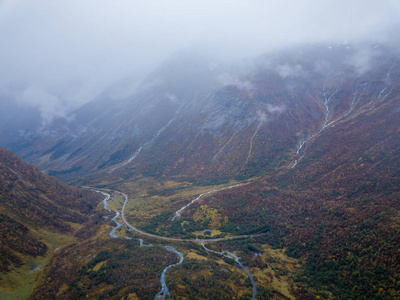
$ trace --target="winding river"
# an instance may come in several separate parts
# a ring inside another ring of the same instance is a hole
[[[172,264],[168,266],[163,270],[160,280],[162,287],[161,291],[160,292],[156,294],[155,299],[165,299],[165,295],[170,294],[169,291],[168,286],[167,288],[165,276],[168,269],[176,266],[182,263],[184,259],[184,255],[172,247],[170,246],[166,246],[166,248],[167,250],[175,253],[179,256],[180,260],[178,263]]]
[[[182,239],[160,236],[145,232],[140,230],[128,223],[125,217],[125,209],[128,199],[127,195],[124,193],[119,191],[101,188],[85,187],[83,188],[88,188],[105,196],[102,202],[105,210],[116,213],[112,220],[117,225],[110,232],[110,236],[114,238],[119,238],[132,239],[128,237],[120,237],[114,233],[123,225],[116,220],[120,216],[127,227],[140,234],[158,239],[182,242],[199,242],[206,251],[215,253],[233,259],[237,264],[238,268],[244,270],[251,280],[253,287],[253,300],[255,299],[257,291],[256,283],[251,273],[239,261],[239,257],[232,253],[225,250],[221,252],[214,251],[208,248],[204,244],[204,242],[214,242],[245,238],[254,237],[259,235],[245,235],[225,238],[203,239]],[[162,287],[160,292],[155,295],[155,300],[160,299],[164,300],[166,295],[170,295],[169,290],[166,284],[166,272],[171,268],[181,264],[183,262],[184,258],[183,254],[172,247],[168,245],[164,247],[169,251],[173,252],[179,256],[179,262],[174,264],[169,265],[163,269],[160,279],[160,282]],[[121,195],[125,198],[120,215],[119,211],[109,210],[107,201],[111,198],[111,195],[103,191],[113,192]],[[240,186],[244,184],[236,184],[238,185],[231,186],[218,190],[213,190],[202,194],[179,211],[181,212],[185,208],[194,202],[200,199],[203,195]],[[143,239],[137,238],[140,242],[140,246],[154,246],[144,244]]]
[[[172,247],[168,245],[164,247],[169,251],[173,252],[179,256],[179,262],[174,264],[169,265],[163,269],[160,279],[160,282],[162,287],[160,292],[156,294],[155,299],[156,300],[160,299],[164,300],[165,296],[169,294],[169,290],[166,284],[166,274],[167,270],[171,268],[181,264],[183,262],[184,258],[183,254]],[[123,225],[116,220],[121,214],[117,211],[113,211],[108,208],[108,204],[107,201],[111,198],[110,194],[91,188],[92,190],[102,194],[102,195],[106,196],[102,202],[105,210],[109,212],[114,212],[115,216],[111,219],[116,225],[110,232],[110,236],[113,238],[119,238],[132,239],[127,237],[120,237],[114,233]],[[150,247],[153,245],[148,245],[144,244],[143,239],[139,238],[137,239],[140,243],[140,246],[145,246]],[[122,194],[126,197],[124,193],[113,191]],[[110,189],[106,191],[111,191]]]

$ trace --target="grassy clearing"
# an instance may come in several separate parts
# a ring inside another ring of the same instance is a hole
[[[34,269],[45,264],[46,259],[33,259],[31,260],[27,260],[27,263],[21,267],[13,270],[5,275],[1,276],[0,299],[8,300],[15,299],[15,300],[26,299],[31,295],[35,286],[36,281],[40,273],[39,269],[36,270]],[[32,268],[33,265],[38,266],[32,269]]]
[[[15,268],[9,273],[1,275],[0,295],[0,299],[9,300],[16,300],[27,299],[32,293],[35,287],[36,283],[41,277],[43,268],[49,261],[55,251],[64,246],[76,241],[76,238],[65,234],[56,233],[41,229],[37,230],[31,229],[32,233],[46,243],[48,247],[46,255],[42,257],[32,258],[28,256],[24,256],[24,263],[21,267]]]
[[[299,263],[296,259],[288,257],[284,254],[284,249],[272,249],[267,245],[263,245],[262,248],[263,253],[261,258],[267,263],[267,268],[259,268],[255,267],[250,270],[253,274],[258,285],[270,289],[272,292],[280,294],[284,296],[289,299],[295,299],[291,292],[291,277],[294,273],[300,269]]]
[[[194,186],[187,183],[183,183],[170,181],[162,182],[156,182],[153,179],[141,180],[137,182],[130,183],[120,188],[126,192],[129,198],[125,212],[129,220],[131,220],[132,224],[139,226],[144,224],[151,218],[159,215],[163,212],[169,212],[174,213],[181,208],[196,198],[201,194],[216,189],[221,189],[228,186],[236,184],[238,182],[230,182],[229,184],[210,186]],[[199,199],[200,204],[203,198]],[[149,184],[154,182],[154,185]]]
[[[209,259],[204,256],[200,255],[199,255],[194,252],[188,252],[190,253],[186,254],[186,258],[191,259],[193,259],[201,261],[207,260]]]
[[[111,196],[110,200],[108,200],[108,208],[111,210],[121,211],[122,207],[123,204],[125,200],[124,196],[118,193],[112,193]]]
[[[45,230],[41,229],[37,232],[42,236],[44,242],[47,244],[49,250],[48,253],[55,250],[56,249],[64,246],[77,241],[77,238],[69,235],[61,234],[52,232]]]

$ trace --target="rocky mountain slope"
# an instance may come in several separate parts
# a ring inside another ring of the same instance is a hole
[[[218,230],[240,234],[255,232],[266,232],[266,242],[281,248],[285,247],[287,256],[302,258],[304,262],[304,273],[296,279],[299,285],[315,288],[316,293],[307,293],[310,300],[321,294],[321,298],[354,299],[398,299],[400,272],[398,267],[400,238],[399,232],[400,160],[400,104],[398,98],[399,88],[395,86],[392,91],[393,95],[384,101],[372,101],[368,108],[362,110],[354,117],[344,122],[338,122],[330,128],[321,132],[306,142],[302,151],[302,156],[295,167],[276,171],[264,176],[250,184],[233,191],[227,190],[193,206],[191,211],[186,212],[185,217],[199,216],[202,206],[218,212],[219,219],[227,220]],[[399,72],[394,72],[391,78],[398,78]]]
[[[49,173],[68,181],[116,186],[135,198],[131,218],[139,223],[143,230],[152,230],[156,233],[181,234],[196,236],[198,230],[208,228],[222,234],[242,234],[263,233],[247,244],[234,248],[250,263],[264,272],[268,264],[248,249],[264,249],[268,245],[285,250],[285,255],[301,260],[301,269],[293,280],[297,298],[398,299],[400,283],[399,256],[400,117],[400,62],[397,50],[375,43],[307,46],[288,50],[235,64],[217,63],[207,58],[189,55],[178,55],[157,70],[126,97],[122,91],[132,89],[127,83],[108,89],[103,95],[77,110],[67,119],[58,119],[29,140],[22,140],[13,144],[16,151]],[[195,194],[184,192],[194,186],[202,188],[203,197],[185,210],[180,220],[169,218]],[[245,180],[246,184],[233,189],[217,189],[221,192],[208,194],[205,186]]]
[[[297,163],[303,151],[315,136],[339,123],[352,119],[365,110],[372,110],[395,95],[393,84],[398,67],[395,55],[388,49],[376,44],[360,45],[308,46],[268,55],[234,65],[218,64],[204,58],[182,55],[174,58],[156,71],[137,87],[133,95],[126,97],[117,96],[117,91],[127,87],[118,86],[110,89],[101,96],[74,112],[68,119],[58,119],[28,142],[16,143],[13,147],[17,152],[49,173],[71,181],[76,175],[101,173],[105,171],[116,176],[127,178],[142,175],[175,177],[184,180],[196,180],[200,182],[221,181],[264,174],[272,169],[290,167]]]

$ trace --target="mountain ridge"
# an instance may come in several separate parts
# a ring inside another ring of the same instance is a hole
[[[183,176],[202,181],[219,178],[232,179],[232,175],[249,176],[247,168],[255,175],[261,171],[253,167],[256,162],[283,161],[288,164],[294,153],[286,150],[295,147],[333,121],[354,116],[356,105],[359,112],[362,101],[377,89],[384,92],[382,97],[386,97],[384,78],[380,81],[368,82],[372,70],[390,68],[394,58],[390,51],[373,45],[361,46],[339,45],[302,48],[260,58],[252,64],[264,67],[253,67],[249,70],[228,74],[233,67],[223,66],[211,67],[205,62],[201,63],[199,69],[190,68],[190,60],[186,57],[182,61],[174,60],[147,78],[134,95],[118,101],[112,106],[108,105],[112,100],[105,95],[79,109],[71,115],[70,121],[59,119],[29,142],[16,147],[18,153],[51,174],[68,181],[76,174],[85,174],[94,177],[100,172],[106,171],[126,177],[129,172],[136,176],[144,172],[152,175],[156,169],[160,176]],[[368,52],[369,62],[362,66],[353,58],[364,52]],[[208,168],[207,179],[200,177],[198,170]],[[268,142],[262,148],[258,144],[260,135]],[[352,100],[355,86],[358,90],[357,98]],[[168,166],[167,170],[161,171],[165,162]],[[313,62],[309,60],[310,53],[314,55]],[[187,70],[181,66],[189,63]],[[246,168],[248,162],[254,165]]]
[[[307,46],[260,57],[244,66],[214,64],[188,56],[175,58],[156,71],[135,89],[135,93],[111,105],[112,90],[75,111],[71,118],[57,120],[32,139],[16,146],[27,159],[64,181],[124,191],[132,201],[127,204],[126,217],[134,226],[152,234],[193,239],[210,233],[214,236],[257,234],[249,240],[225,242],[212,248],[217,252],[229,249],[238,253],[249,270],[256,273],[255,279],[260,289],[282,295],[272,284],[279,275],[269,269],[268,265],[277,263],[275,259],[263,257],[262,252],[271,253],[270,247],[281,249],[283,261],[291,257],[297,266],[287,270],[284,264],[279,267],[290,290],[290,296],[306,299],[343,297],[351,299],[397,298],[400,279],[398,264],[399,224],[400,117],[400,61],[396,51],[371,43],[361,45],[348,44]],[[193,253],[181,267],[188,271],[196,255],[206,255],[194,246],[181,246],[180,252]],[[175,276],[176,289],[186,292],[190,289],[185,281]],[[44,280],[42,288],[51,294],[57,294],[62,281],[47,288]],[[80,261],[72,266],[74,280],[79,280],[78,266],[84,268],[84,263]],[[194,199],[198,199],[182,212],[182,217],[174,219],[174,214]],[[83,285],[89,291],[93,282],[86,276]],[[208,258],[196,261],[197,266],[208,264]],[[223,189],[229,185],[239,186],[234,189]],[[67,255],[73,256],[72,246]],[[117,196],[113,205],[119,206]]]

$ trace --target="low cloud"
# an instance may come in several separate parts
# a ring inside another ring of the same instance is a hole
[[[379,45],[377,45],[377,48],[365,47],[363,47],[359,49],[348,59],[346,63],[354,68],[357,74],[361,75],[370,70],[372,66],[371,63],[372,59],[378,55],[379,53]]]
[[[328,76],[328,75],[331,71],[333,67],[331,63],[327,61],[323,60],[319,60],[315,62],[314,71],[315,71],[320,74],[324,76]]]
[[[398,28],[400,17],[400,6],[397,0],[382,1],[370,0],[362,1],[361,6],[359,0],[309,0],[305,1],[289,0],[256,0],[252,1],[232,0],[210,0],[194,1],[172,0],[137,1],[125,0],[114,2],[107,0],[79,0],[59,1],[37,0],[0,0],[0,42],[2,53],[0,57],[0,83],[6,85],[22,81],[28,88],[22,102],[40,107],[44,118],[48,120],[55,116],[64,114],[67,109],[75,108],[92,99],[106,88],[122,79],[133,75],[140,80],[167,58],[177,51],[193,47],[211,49],[217,60],[231,61],[240,58],[253,57],[271,51],[298,44],[365,39],[394,39],[392,35],[383,35],[387,28]],[[280,76],[296,76],[300,70],[295,66],[281,66]],[[251,91],[252,85],[247,81],[230,78],[232,84],[243,90]],[[367,60],[356,59],[351,62],[361,73],[367,68]],[[31,92],[37,96],[30,97]]]
[[[240,90],[250,93],[252,93],[255,89],[254,85],[249,81],[244,79],[242,79],[233,75],[228,73],[224,73],[217,76],[217,80],[221,85],[226,86],[230,85],[236,87]]]
[[[268,121],[268,117],[266,113],[262,111],[257,111],[257,116],[260,122],[264,122]]]
[[[281,77],[285,79],[285,78],[290,77],[299,77],[304,75],[304,71],[302,69],[301,65],[295,64],[297,65],[293,65],[286,63],[287,64],[279,65],[276,68],[276,70]]]
[[[39,110],[41,116],[43,121],[43,125],[47,124],[57,117],[66,117],[66,111],[68,111],[68,105],[64,103],[61,99],[47,92],[39,87],[35,86],[29,86],[21,92],[16,96],[16,100],[19,105],[21,105],[34,108]]]
[[[268,104],[267,107],[267,111],[270,113],[281,113],[285,111],[286,107],[284,106],[276,106]]]
[[[284,106],[277,106],[268,104],[266,107],[266,110],[262,111],[263,110],[258,110],[256,114],[257,116],[258,121],[262,122],[266,122],[270,120],[270,118],[269,116],[273,114],[279,114],[285,111],[286,107]]]

